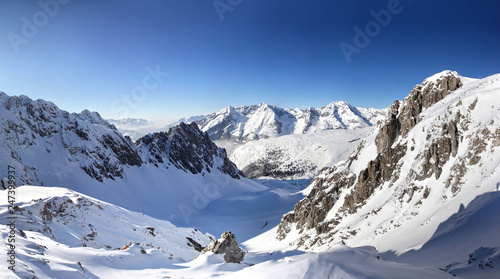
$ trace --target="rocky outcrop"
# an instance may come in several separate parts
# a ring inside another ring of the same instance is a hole
[[[238,246],[238,242],[235,236],[231,231],[227,231],[221,235],[221,239],[212,242],[205,248],[201,252],[202,255],[208,252],[212,252],[215,254],[224,254],[224,261],[227,263],[242,263],[246,252]]]
[[[57,175],[66,170],[77,168],[81,168],[91,177],[101,182],[105,179],[113,179],[122,177],[124,166],[142,166],[142,161],[133,142],[128,138],[123,137],[114,126],[103,120],[98,113],[85,110],[80,113],[70,113],[61,110],[53,103],[42,100],[33,100],[25,96],[9,96],[1,91],[0,96],[0,108],[2,120],[0,126],[2,133],[2,141],[10,152],[13,164],[23,170],[21,179],[26,183],[43,184],[38,178],[35,167],[30,164],[37,162],[35,157],[32,163],[28,159],[34,154],[45,153],[65,157],[65,161],[54,161],[50,162]]]
[[[402,159],[409,151],[409,143],[398,139],[405,138],[408,134],[421,120],[420,114],[426,109],[438,102],[453,91],[462,86],[460,78],[456,72],[447,71],[425,80],[422,84],[416,86],[402,102],[396,100],[390,108],[386,120],[379,124],[378,133],[374,139],[377,154],[375,158],[367,163],[366,167],[355,173],[351,170],[351,165],[358,160],[358,154],[363,148],[363,143],[345,162],[330,169],[323,170],[311,183],[311,192],[295,206],[294,211],[283,216],[277,231],[277,239],[282,240],[286,238],[288,233],[294,228],[300,233],[314,228],[317,234],[336,234],[335,226],[346,216],[357,212],[373,194],[376,190],[386,183],[390,186],[400,178]],[[434,174],[436,179],[440,177],[442,167],[452,156],[456,156],[460,139],[457,124],[461,115],[457,115],[453,120],[444,123],[440,127],[438,135],[432,130],[433,136],[422,155],[422,169],[420,174],[412,170],[409,175],[408,179],[425,179]],[[339,196],[344,193],[342,203],[335,215],[327,220],[326,217],[339,200]],[[424,190],[409,183],[408,188],[412,191],[403,190],[402,196],[409,195],[413,196],[414,192]],[[299,247],[310,236],[306,236],[298,242]],[[354,230],[349,234],[355,234]],[[316,243],[317,239],[311,243]]]
[[[378,154],[375,160],[369,162],[367,168],[363,170],[359,173],[356,185],[353,188],[350,194],[345,197],[343,206],[342,208],[352,214],[356,212],[356,208],[360,206],[373,194],[374,190],[385,182],[393,180],[394,182],[398,177],[397,173],[399,160],[405,155],[406,149],[406,145],[398,145],[395,147],[390,149],[383,153]]]
[[[422,111],[441,100],[449,94],[462,86],[461,80],[456,72],[447,71],[435,79],[430,78],[425,80],[422,84],[417,85],[403,101],[401,105],[399,101],[395,101],[389,110],[389,115],[387,119],[380,129],[376,139],[378,153],[381,153],[389,149],[396,140],[397,137],[405,137],[408,133],[420,120],[419,116]]]
[[[144,160],[157,166],[166,164],[171,165],[190,173],[199,174],[210,173],[214,167],[223,173],[229,175],[233,178],[238,179],[243,175],[228,158],[225,149],[217,147],[210,139],[207,133],[200,130],[196,123],[187,124],[181,123],[174,127],[170,128],[168,132],[155,133],[147,135],[136,142],[143,156]]]

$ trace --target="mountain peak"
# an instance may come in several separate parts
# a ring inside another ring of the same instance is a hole
[[[424,82],[436,82],[444,78],[448,78],[452,77],[456,78],[460,78],[460,76],[458,73],[458,72],[450,70],[444,70],[429,77],[424,80]]]
[[[263,102],[259,104],[250,106],[230,107],[209,115],[203,119],[196,121],[202,131],[208,132],[212,140],[230,139],[238,141],[245,141],[277,137],[282,135],[312,133],[322,130],[343,129],[351,129],[367,127],[377,123],[379,119],[385,116],[386,110],[366,109],[357,109],[344,101],[338,101],[321,108],[295,109],[285,109],[272,105]],[[231,108],[231,114],[227,111]]]
[[[457,72],[446,71],[432,77],[414,88],[402,103],[397,101],[390,109],[389,115],[347,160],[320,172],[309,186],[309,194],[294,207],[294,211],[284,215],[278,229],[277,238],[306,249],[328,249],[329,245],[340,239],[353,246],[373,245],[380,251],[395,251],[398,256],[411,250],[408,256],[415,258],[415,253],[427,253],[426,257],[419,257],[426,261],[440,260],[439,265],[444,266],[486,244],[490,237],[468,236],[467,241],[455,237],[463,224],[469,217],[466,212],[478,212],[478,207],[471,206],[475,197],[498,190],[499,176],[497,170],[500,160],[500,126],[497,120],[500,112],[497,95],[500,90],[500,80],[492,77],[463,85]],[[425,251],[431,243],[440,247],[438,256]],[[445,246],[433,240],[446,238]],[[463,243],[472,243],[468,247],[464,248]],[[452,214],[458,210],[456,218]]]

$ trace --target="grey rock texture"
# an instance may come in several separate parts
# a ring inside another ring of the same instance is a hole
[[[102,119],[98,113],[85,110],[80,113],[70,113],[61,110],[53,103],[42,100],[33,100],[25,96],[9,96],[0,91],[0,104],[2,111],[0,126],[2,133],[0,139],[10,154],[11,160],[22,166],[26,170],[19,179],[28,184],[44,184],[38,178],[35,166],[28,165],[23,161],[25,154],[33,153],[35,154],[43,150],[47,153],[59,152],[58,147],[61,146],[63,155],[71,162],[71,167],[77,166],[84,170],[89,176],[101,182],[105,179],[113,179],[123,177],[123,166],[142,166],[142,161],[133,142],[128,138],[122,136],[113,125]],[[66,162],[57,162],[63,166],[55,165],[53,169],[68,167]]]
[[[335,227],[344,216],[356,213],[359,208],[364,205],[377,188],[387,182],[391,184],[399,179],[401,159],[408,151],[408,143],[403,141],[395,144],[399,138],[405,137],[412,128],[419,122],[422,111],[438,102],[453,91],[462,86],[462,82],[456,73],[448,71],[436,80],[430,81],[426,80],[421,84],[417,85],[403,101],[395,101],[390,108],[386,120],[379,123],[378,132],[375,138],[375,142],[378,154],[375,159],[368,162],[365,168],[358,173],[352,173],[350,169],[351,164],[358,159],[358,154],[365,143],[361,143],[358,149],[345,162],[330,169],[323,169],[311,183],[312,188],[309,194],[294,207],[294,211],[284,215],[277,230],[277,239],[284,240],[293,227],[300,233],[314,228],[317,235],[326,234],[324,238],[309,239],[306,235],[296,244],[301,247],[307,240],[311,246],[336,233]],[[460,142],[456,119],[442,125],[439,134],[433,138],[433,142],[426,147],[423,157],[422,173],[411,172],[412,179],[424,179],[433,175],[439,179],[442,166],[449,160],[450,156],[455,156]],[[346,190],[346,194],[335,218],[325,220],[326,216],[338,201],[340,196]],[[414,191],[424,191],[411,186],[401,196],[412,195]],[[355,230],[350,233],[355,234]]]
[[[224,254],[224,261],[227,263],[242,263],[243,260],[246,253],[244,250],[239,247],[238,242],[235,236],[231,231],[226,231],[228,232],[223,233],[220,240],[216,240],[212,242],[205,248],[201,252],[201,254],[205,254],[207,252],[212,252],[215,254]]]
[[[188,124],[180,123],[179,125],[170,128],[168,132],[153,133],[145,136],[136,141],[144,160],[157,166],[167,163],[167,165],[171,164],[176,167],[190,173],[197,174],[210,173],[215,166],[222,173],[230,175],[233,178],[238,179],[243,175],[228,158],[225,149],[217,147],[210,139],[207,133],[201,131],[195,123]]]

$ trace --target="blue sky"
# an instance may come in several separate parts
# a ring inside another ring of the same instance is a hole
[[[151,119],[166,118],[170,119],[213,112],[230,105],[256,104],[262,102],[290,108],[320,107],[334,101],[344,100],[356,106],[381,108],[389,106],[396,99],[403,99],[412,88],[426,77],[446,69],[457,70],[461,75],[479,78],[500,72],[500,2],[467,0],[443,1],[392,0],[376,1],[342,1],[320,0],[311,1],[229,0],[204,1],[200,0],[153,1],[57,0],[26,1],[20,0],[0,0],[0,90],[10,95],[25,95],[52,101],[61,108],[75,113],[85,109],[97,111],[105,118],[138,117]],[[356,27],[365,32],[368,25],[369,42],[355,41]],[[358,49],[347,59],[340,47],[341,42]],[[383,26],[375,21],[372,11],[381,15]]]

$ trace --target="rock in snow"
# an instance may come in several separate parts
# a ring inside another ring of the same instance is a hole
[[[204,254],[208,252],[212,252],[215,254],[224,254],[224,261],[227,263],[242,263],[243,260],[246,253],[244,250],[239,247],[238,242],[235,236],[231,231],[227,231],[221,235],[221,239],[211,242],[206,248],[201,251],[201,254]]]

